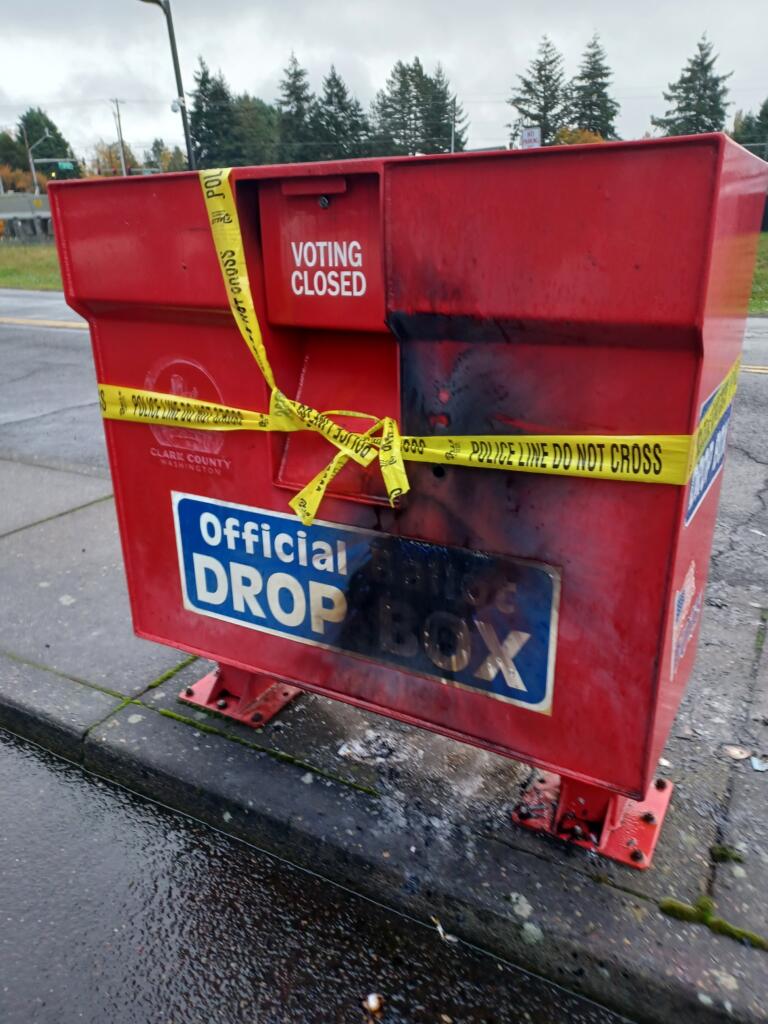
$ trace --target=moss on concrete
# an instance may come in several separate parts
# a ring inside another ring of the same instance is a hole
[[[714,914],[715,904],[709,896],[701,896],[693,906],[670,897],[660,900],[658,905],[661,912],[676,919],[689,923],[702,924],[715,933],[723,935],[768,952],[768,939],[757,933],[733,925]]]
[[[159,676],[149,684],[144,692],[154,689],[161,685],[175,676],[184,669],[198,660],[197,656],[189,656]]]
[[[733,862],[742,863],[744,859],[743,855],[736,849],[725,844],[715,844],[710,847],[710,852],[711,858],[714,863],[722,863]]]

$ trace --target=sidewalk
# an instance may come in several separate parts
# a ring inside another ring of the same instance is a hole
[[[378,901],[426,920],[437,919],[446,930],[644,1022],[768,1021],[768,952],[665,912],[691,914],[665,902],[671,899],[691,907],[704,894],[714,899],[718,916],[737,928],[768,936],[768,776],[724,745],[768,755],[768,656],[764,651],[768,612],[768,464],[762,450],[768,393],[768,376],[742,374],[695,676],[664,753],[676,788],[651,870],[640,873],[562,846],[512,826],[509,813],[530,768],[314,695],[303,695],[261,731],[247,729],[176,703],[177,692],[206,673],[208,664],[132,637],[109,478],[91,432],[101,427],[74,379],[67,388],[70,406],[40,405],[22,426],[25,386],[30,373],[39,385],[71,371],[44,357],[47,348],[66,351],[88,384],[87,333],[67,330],[56,334],[23,327],[0,336],[14,359],[14,383],[0,384],[0,562],[0,725],[98,773]],[[85,401],[85,437],[72,440],[71,408]]]

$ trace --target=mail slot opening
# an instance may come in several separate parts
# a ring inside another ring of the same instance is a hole
[[[266,305],[269,319],[272,324],[334,329],[338,332],[355,331],[385,331],[385,317],[379,175],[369,173],[291,178],[263,183],[259,190],[259,210],[265,263]]]
[[[400,417],[399,343],[386,326],[378,174],[299,176],[261,182],[243,182],[238,189],[238,204],[252,288],[262,292],[267,315],[260,323],[279,389],[299,402],[321,412],[359,412],[375,417]],[[329,463],[338,450],[317,432],[275,433],[270,444],[273,483],[296,493]],[[386,495],[376,461],[368,469],[350,461],[328,487],[328,494],[366,502],[385,503]],[[373,419],[333,415],[333,420],[347,429],[362,433],[372,425]]]

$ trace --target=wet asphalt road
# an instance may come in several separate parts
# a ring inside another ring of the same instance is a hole
[[[344,892],[195,822],[141,800],[0,731],[0,1021],[4,1024],[232,1024],[329,1024],[367,1021],[360,1002],[372,991],[386,997],[382,1024],[505,1024],[510,1021],[543,1024],[616,1024],[623,1019],[469,947],[443,942],[436,932]]]

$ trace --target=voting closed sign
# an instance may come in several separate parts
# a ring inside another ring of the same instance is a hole
[[[545,713],[551,710],[560,580],[558,571],[550,566],[320,521],[304,527],[296,518],[271,511],[175,492],[172,499],[184,607],[189,611],[294,640],[299,643],[338,650]]]

